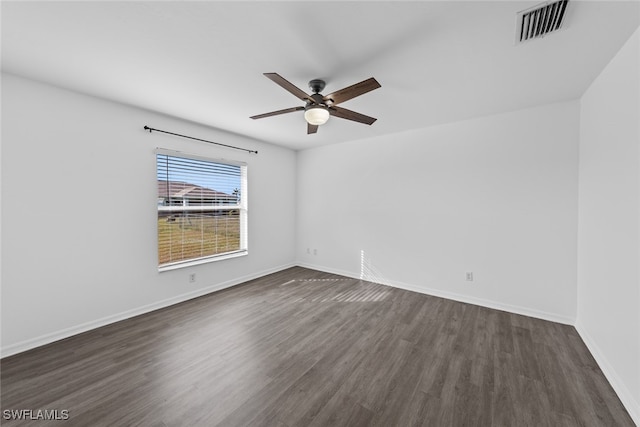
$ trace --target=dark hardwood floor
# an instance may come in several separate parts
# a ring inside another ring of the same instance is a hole
[[[111,325],[4,359],[1,363],[2,410],[33,409],[68,410],[68,421],[3,421],[3,425],[128,426],[574,426],[633,426],[634,424],[573,327],[296,267],[200,298]]]

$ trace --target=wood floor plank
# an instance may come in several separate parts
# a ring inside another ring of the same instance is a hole
[[[280,427],[309,426],[631,426],[635,425],[573,327],[410,292],[378,284],[298,267],[294,267],[215,293],[88,332],[1,360],[1,410],[69,410],[66,426],[273,426]],[[2,420],[5,426],[63,425],[61,421],[25,420]]]

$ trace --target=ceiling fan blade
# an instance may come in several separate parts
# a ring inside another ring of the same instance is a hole
[[[313,134],[317,132],[319,126],[317,125],[313,125],[308,123],[307,130],[307,134]]]
[[[304,107],[300,106],[301,107],[294,107],[275,111],[258,115],[252,116],[249,118],[254,119],[258,119],[273,116],[292,112],[304,110]]]
[[[298,98],[305,101],[313,101],[313,99],[306,93],[302,90],[285,79],[277,73],[264,73],[265,76]]]
[[[322,97],[324,101],[330,101],[333,106],[373,90],[382,87],[373,77],[368,79]]]
[[[359,113],[340,107],[330,106],[329,111],[331,115],[340,118],[355,121],[361,123],[370,125],[374,123],[377,119],[372,117],[367,116],[363,114]]]

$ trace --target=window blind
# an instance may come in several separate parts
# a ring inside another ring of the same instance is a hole
[[[242,253],[247,251],[247,243],[246,164],[240,163],[209,159],[159,149],[156,153],[157,187],[157,200],[158,264],[160,268],[185,264],[191,264],[195,261],[204,262],[219,259],[225,255]]]

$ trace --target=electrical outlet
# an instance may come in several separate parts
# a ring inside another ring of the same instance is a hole
[[[194,283],[196,280],[196,275],[195,273],[191,273],[189,276],[189,281],[190,283]]]
[[[306,251],[307,254],[311,254],[311,252],[310,248],[307,248]]]
[[[472,281],[474,280],[473,276],[473,272],[467,272],[466,275],[466,280],[468,281]]]
[[[317,255],[317,249],[313,249],[313,255]]]

